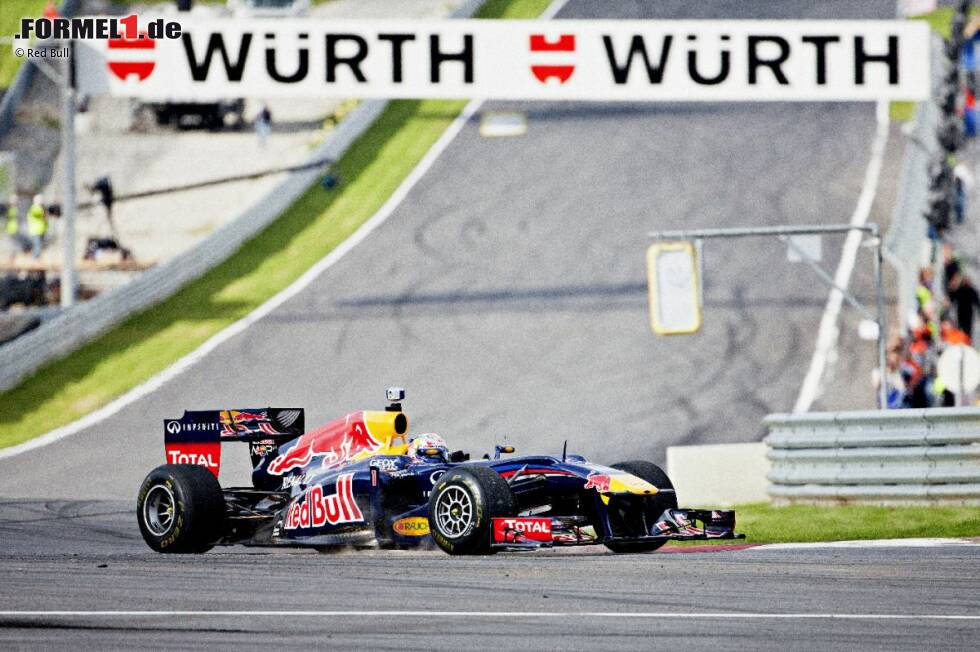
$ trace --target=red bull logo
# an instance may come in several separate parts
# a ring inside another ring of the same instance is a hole
[[[594,474],[587,477],[587,483],[584,485],[584,489],[588,489],[593,488],[600,492],[607,492],[610,490],[611,480],[610,476]]]
[[[336,482],[336,493],[324,497],[323,486],[315,486],[307,490],[303,499],[292,504],[288,510],[282,526],[285,530],[313,528],[346,523],[364,522],[364,517],[354,498],[352,487],[353,474],[347,473],[339,476]]]
[[[274,459],[268,467],[268,472],[273,475],[281,475],[293,469],[306,467],[314,458],[323,458],[322,466],[326,467],[337,466],[352,459],[361,453],[374,451],[380,448],[382,443],[374,438],[367,427],[362,412],[350,414],[344,419],[332,422],[318,429],[301,436],[294,446]]]
[[[266,411],[256,413],[240,411],[232,411],[230,412],[233,422],[238,423],[248,421],[269,421],[269,419]]]
[[[228,410],[221,412],[222,436],[233,437],[240,434],[255,433],[262,433],[272,435],[281,434],[272,423],[267,411],[255,412]]]

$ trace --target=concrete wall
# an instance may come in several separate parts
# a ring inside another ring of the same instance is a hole
[[[762,442],[750,443],[668,447],[666,452],[667,472],[674,485],[680,507],[727,507],[744,503],[769,501],[767,475],[771,465],[766,456],[768,447]]]

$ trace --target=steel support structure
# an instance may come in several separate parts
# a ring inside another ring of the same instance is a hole
[[[882,276],[882,244],[878,224],[871,223],[863,225],[845,224],[761,227],[693,229],[649,232],[648,237],[655,240],[694,240],[697,249],[699,270],[704,270],[701,254],[703,240],[712,238],[777,237],[785,241],[809,265],[816,271],[820,280],[833,289],[842,293],[845,300],[866,316],[871,317],[871,312],[866,308],[846,289],[838,286],[827,272],[788,239],[792,236],[846,233],[852,231],[858,231],[869,234],[871,238],[868,243],[874,248],[874,272],[876,287],[876,309],[874,319],[878,328],[877,342],[879,375],[878,402],[880,410],[887,409],[884,298]]]

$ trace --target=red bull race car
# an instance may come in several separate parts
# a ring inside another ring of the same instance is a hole
[[[164,423],[167,463],[149,472],[138,493],[137,514],[141,534],[152,549],[167,553],[202,553],[217,545],[410,548],[433,545],[453,555],[486,554],[498,551],[601,544],[615,552],[654,551],[670,540],[736,539],[734,511],[678,509],[671,481],[658,466],[641,460],[603,466],[573,454],[513,456],[513,447],[503,446],[475,461],[462,451],[450,451],[442,437],[431,433],[408,436],[408,419],[401,406],[405,390],[391,388],[386,392],[389,404],[383,411],[356,411],[306,433],[302,408],[194,411]],[[247,442],[252,460],[252,486],[222,488],[218,481],[222,442]]]

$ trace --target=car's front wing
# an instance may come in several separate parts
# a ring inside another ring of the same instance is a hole
[[[735,532],[735,511],[729,510],[667,509],[650,528],[650,534],[639,536],[609,536],[598,533],[590,526],[583,526],[578,517],[525,517],[493,518],[491,547],[495,549],[518,550],[548,547],[592,545],[611,543],[637,543],[669,541],[723,540],[742,539],[746,536]]]

